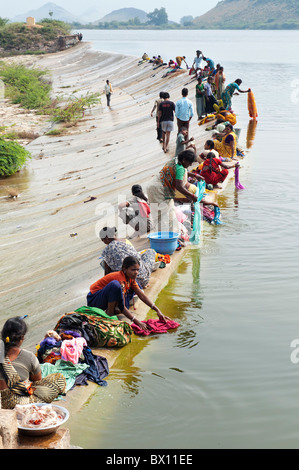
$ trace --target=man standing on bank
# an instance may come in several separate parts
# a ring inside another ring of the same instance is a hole
[[[113,93],[112,84],[108,81],[110,80],[106,80],[105,88],[104,86],[107,102],[107,106],[110,107],[111,94]]]
[[[177,119],[178,133],[179,133],[182,127],[183,127],[187,128],[189,133],[189,124],[194,114],[193,105],[193,103],[187,98],[188,94],[188,89],[183,87],[182,92],[182,98],[176,102],[175,109],[175,114]]]

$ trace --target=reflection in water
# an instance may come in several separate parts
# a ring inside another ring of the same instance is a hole
[[[250,149],[252,147],[255,137],[256,134],[257,120],[253,119],[250,119],[248,125],[247,132],[246,145],[247,149]]]
[[[24,191],[29,187],[32,177],[32,170],[31,172],[28,168],[24,168],[11,176],[3,178],[4,177],[0,178],[0,196],[7,196],[7,192],[6,187],[11,187],[17,189],[20,193]]]

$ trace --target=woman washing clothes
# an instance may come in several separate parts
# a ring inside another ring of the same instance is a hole
[[[236,167],[240,163],[238,162],[230,164],[224,163],[221,159],[216,157],[214,152],[210,151],[207,155],[206,159],[204,161],[202,169],[200,174],[204,178],[207,185],[210,184],[217,188],[221,188],[220,184],[225,180],[228,175],[228,169]]]
[[[178,154],[177,162],[175,158],[166,163],[154,180],[148,188],[148,194],[151,210],[153,215],[154,225],[161,230],[179,231],[179,226],[174,207],[174,200],[177,196],[184,197],[190,202],[196,202],[197,198],[195,194],[196,188],[188,182],[188,173],[187,169],[196,161],[196,156],[193,150],[188,149]],[[198,176],[197,179],[203,179]]]
[[[144,330],[147,328],[145,324],[135,318],[135,316],[129,311],[127,299],[127,293],[132,289],[139,299],[151,308],[156,311],[158,318],[165,323],[169,318],[163,315],[159,309],[144,293],[139,287],[136,281],[140,268],[139,260],[132,256],[129,256],[124,259],[121,270],[119,271],[108,274],[94,283],[90,287],[90,291],[87,296],[87,305],[93,307],[99,308],[105,311],[109,316],[117,315],[121,313],[138,326]]]
[[[132,186],[131,190],[133,198],[125,202],[119,204],[119,216],[125,224],[128,224],[136,230],[130,238],[144,234],[150,232],[152,228],[152,223],[150,213],[150,208],[148,204],[148,197],[144,193],[140,185],[137,184]]]
[[[240,79],[236,79],[236,80],[228,85],[227,86],[223,92],[221,96],[221,98],[223,102],[224,108],[231,111],[232,101],[232,97],[233,95],[237,95],[240,93],[247,93],[251,90],[249,89],[244,91],[240,89],[240,84],[241,86],[242,80]]]
[[[224,133],[220,134],[220,137],[222,137],[221,142],[217,139],[214,140],[214,147],[216,151],[218,151],[219,155],[224,158],[235,159],[236,159],[237,151],[237,137],[235,133],[234,134],[233,126],[229,123],[225,125]]]
[[[27,325],[22,317],[15,317],[7,320],[4,325],[2,330],[0,344],[0,389],[2,409],[14,409],[17,404],[21,405],[39,402],[50,403],[64,393],[66,385],[65,377],[59,373],[50,374],[43,379],[39,362],[37,358],[33,353],[21,348],[25,336],[27,332]]]
[[[106,246],[102,253],[104,264],[104,273],[106,275],[112,272],[121,271],[123,262],[126,257],[131,256],[135,257],[139,263],[139,271],[136,280],[141,288],[143,289],[148,285],[150,277],[155,265],[155,259],[156,253],[153,249],[148,249],[140,255],[130,242],[129,245],[126,240],[117,238],[117,231],[116,227],[104,227],[100,232],[99,236]]]

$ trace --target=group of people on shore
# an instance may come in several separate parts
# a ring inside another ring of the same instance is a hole
[[[189,135],[190,122],[194,115],[193,103],[188,97],[188,88],[182,88],[182,97],[175,103],[171,101],[169,92],[161,92],[151,111],[151,116],[156,111],[157,138],[162,144],[163,152],[169,153],[170,134],[174,129],[174,116],[177,123],[176,150],[170,161],[165,163],[159,172],[149,185],[146,194],[138,183],[131,187],[132,197],[119,205],[119,215],[122,221],[135,229],[132,237],[149,232],[154,228],[178,231],[181,235],[185,233],[180,206],[185,203],[193,204],[200,201],[204,206],[214,206],[215,214],[219,205],[204,192],[199,195],[198,187],[219,187],[227,177],[229,169],[238,166],[237,151],[237,138],[233,126],[232,97],[236,92],[247,93],[239,88],[242,82],[239,78],[225,87],[225,75],[222,67],[206,57],[198,49],[190,71],[196,78],[196,107],[199,120],[209,113],[214,113],[216,135],[207,140],[202,151],[197,154],[194,138]],[[149,326],[135,317],[129,309],[135,295],[158,315],[157,322],[166,323],[170,321],[144,292],[157,263],[157,253],[150,248],[139,253],[128,239],[119,238],[117,227],[103,227],[98,235],[105,246],[102,255],[103,276],[92,283],[86,297],[87,306],[103,310],[109,316],[122,314],[144,332]],[[51,374],[43,379],[37,356],[21,348],[27,331],[27,326],[23,317],[15,317],[6,321],[2,329],[0,343],[0,396],[3,408],[13,408],[18,404],[34,403],[40,401],[50,403],[65,392],[66,381],[63,375],[59,373]],[[108,107],[113,90],[111,83],[107,79],[105,87]],[[180,67],[184,61],[187,65],[185,56],[177,56],[173,67]],[[165,64],[159,55],[152,61],[154,66]],[[155,204],[159,209],[152,218],[152,208]],[[151,61],[147,56],[142,61]]]

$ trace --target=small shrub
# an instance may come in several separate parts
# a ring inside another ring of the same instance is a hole
[[[84,115],[85,110],[93,105],[98,103],[101,101],[99,93],[87,93],[86,95],[78,98],[73,96],[68,99],[63,106],[54,108],[55,109],[50,110],[50,114],[54,122],[75,122],[82,118]]]
[[[6,141],[0,137],[0,176],[9,176],[14,174],[22,168],[22,167],[31,156],[30,152],[24,148],[16,142],[12,141]]]

